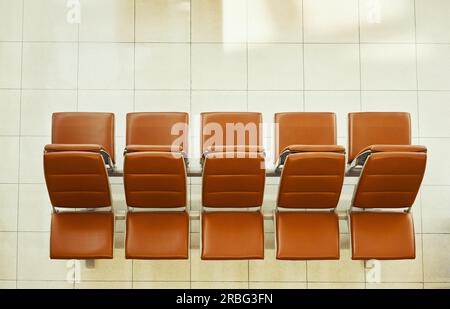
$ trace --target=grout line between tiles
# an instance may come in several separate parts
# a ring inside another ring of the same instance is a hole
[[[0,90],[14,90],[37,91],[74,91],[78,90],[87,92],[92,91],[109,91],[113,92],[126,91],[131,92],[135,90],[137,92],[187,92],[191,90],[190,88],[181,89],[177,88],[135,88],[137,89],[129,88],[88,88],[17,88],[12,88],[8,87],[2,88],[0,86]],[[364,90],[356,89],[304,89],[308,92],[360,92],[358,91],[367,92],[442,92],[450,92],[450,89],[423,89],[419,90],[415,89],[362,89]],[[222,89],[200,88],[192,88],[192,91],[199,92],[246,92],[244,91],[253,92],[301,92],[302,89],[252,89],[230,89],[226,88]]]
[[[19,266],[19,230],[20,198],[20,174],[21,166],[20,162],[21,144],[21,136],[19,135],[19,139],[18,152],[19,156],[18,161],[18,176],[17,180],[18,182],[17,191],[16,228],[16,260],[15,258],[16,267],[15,271],[16,271],[15,277],[16,281],[16,290],[18,286],[17,280],[18,282]],[[24,25],[25,1],[22,1],[22,18],[21,23],[22,21],[21,48],[20,81],[20,91],[19,114],[19,133],[21,135],[22,119],[22,101],[23,71],[24,44],[23,42],[24,36]]]
[[[416,84],[416,97],[417,119],[418,117],[417,126],[418,130],[417,135],[419,136],[418,139],[419,144],[421,143],[420,138],[420,114],[419,83],[418,60],[417,35],[417,11],[416,0],[413,1],[414,11],[414,24],[415,58],[415,62]],[[420,207],[421,235],[420,233],[421,243],[421,251],[422,259],[421,263],[422,269],[422,281],[425,282],[425,266],[424,259],[425,261],[424,250],[424,240],[423,233],[424,229],[423,220],[423,205],[422,192],[423,186],[420,190],[419,199]]]

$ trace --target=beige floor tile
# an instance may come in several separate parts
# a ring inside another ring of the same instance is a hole
[[[0,184],[0,231],[16,231],[17,229],[18,189],[18,184]]]
[[[414,43],[415,37],[415,9],[414,7],[415,1],[407,0],[398,0],[394,1],[388,0],[377,0],[376,2],[369,0],[359,1],[360,11],[360,35],[361,41],[368,42],[409,42]],[[378,15],[381,22],[373,22],[377,17]],[[371,15],[375,8],[379,13]]]
[[[49,257],[49,242],[50,236],[48,232],[19,232],[18,247],[18,280],[47,280],[64,281],[71,271],[70,261],[60,260],[51,260]]]
[[[72,282],[62,281],[18,281],[17,284],[17,288],[22,289],[72,289],[74,288],[74,284]]]
[[[249,288],[252,289],[306,289],[307,286],[305,282],[249,282]]]
[[[101,260],[95,260],[95,268],[87,268],[85,263],[81,260],[81,271],[80,275],[82,281],[120,281],[118,280],[127,281],[132,281],[132,260],[126,260],[125,257],[124,249],[114,249],[114,258],[111,260],[107,259]]]
[[[20,43],[12,42],[0,42],[0,66],[2,69],[0,72],[0,88],[21,88],[21,50]]]
[[[255,42],[302,42],[302,0],[287,0],[283,1],[271,0],[248,0],[248,41]]]
[[[82,21],[79,26],[79,36],[81,41],[133,42],[134,38],[134,18],[135,14],[134,7],[134,0],[81,0],[81,15]]]
[[[92,282],[85,282],[75,283],[75,288],[78,289],[131,289],[132,287],[132,282],[119,282],[109,281],[111,282],[103,281],[96,281]]]
[[[16,251],[17,245],[17,234],[14,232],[0,232],[0,280],[16,280],[16,273],[17,249]]]
[[[16,289],[16,281],[0,280],[0,289]]]
[[[8,0],[0,0],[0,40],[17,40],[21,40],[22,36],[23,4],[23,0],[12,1]]]
[[[450,204],[450,187],[446,186],[428,186],[422,188],[422,206],[423,228],[423,233],[450,233],[450,217],[448,205]]]
[[[424,234],[423,237],[424,263],[424,281],[429,283],[438,282],[450,282],[450,269],[449,265],[450,257],[450,234]]]
[[[144,0],[136,0],[136,40],[140,42],[142,41],[149,42],[186,42],[190,40],[190,0],[174,0],[170,1],[164,0],[154,0],[150,1]]]
[[[193,42],[242,42],[246,40],[247,34],[247,5],[246,1],[238,0],[219,0],[215,1],[203,0],[191,0],[191,30]]]
[[[133,289],[189,289],[190,287],[190,282],[133,282]]]
[[[225,282],[236,281],[248,281],[248,260],[236,261],[221,261],[201,260],[200,255],[200,250],[196,249],[191,249],[191,281],[221,281]]]
[[[19,137],[5,136],[0,136],[0,147],[2,150],[2,159],[0,162],[0,182],[5,183],[17,183],[18,173],[19,175]]]
[[[322,43],[329,42],[357,42],[359,37],[358,26],[358,0],[352,0],[336,1],[332,0],[303,0],[303,6],[304,42],[318,42]]]
[[[19,216],[18,227],[19,231],[50,231],[50,225],[52,209],[48,193],[45,184],[21,184],[19,188],[20,189],[19,198]]]
[[[366,284],[362,283],[344,283],[340,282],[330,283],[314,283],[308,282],[308,288],[311,289],[364,289]]]
[[[250,44],[248,52],[248,83],[249,89],[258,90],[295,90],[303,88],[303,78],[302,69],[303,50],[302,45],[296,44]]]
[[[52,89],[75,89],[77,86],[77,74],[78,52],[78,47],[76,43],[56,43],[38,42],[34,43],[26,42],[23,46],[22,84],[22,87],[27,88]]]
[[[190,44],[178,44],[172,43],[168,44],[156,43],[146,44],[148,43],[141,43],[136,45],[135,73],[137,89],[189,89],[190,85]]]
[[[246,282],[192,282],[192,289],[247,289],[248,287],[248,283]]]
[[[424,283],[424,288],[427,289],[450,289],[450,282],[446,282],[448,283]]]
[[[423,283],[367,283],[365,288],[372,289],[423,289]]]
[[[416,10],[417,36],[417,41],[421,43],[450,43],[450,34],[448,30],[450,26],[450,21],[448,17],[448,13],[450,9],[450,2],[446,0],[415,0]]]
[[[200,90],[240,90],[247,89],[247,49],[245,44],[230,44],[193,44],[191,48],[191,57],[192,61],[191,76],[192,88]]]
[[[21,102],[21,95],[19,90],[0,90],[0,99],[2,103],[0,106],[0,135],[18,135],[19,133],[20,120]]]
[[[134,81],[134,47],[133,43],[80,43],[79,48],[79,88],[86,89],[133,89]]]
[[[402,260],[384,261],[380,261],[381,269],[381,283],[394,282],[407,282],[412,283],[419,282],[423,282],[422,255],[422,246],[421,235],[416,235],[416,258],[413,260]]]
[[[156,261],[133,260],[133,280],[136,281],[190,281],[190,260],[160,260]]]
[[[306,263],[303,261],[287,261],[277,260],[275,256],[276,255],[275,250],[265,250],[265,256],[264,260],[251,260],[249,264],[249,281],[260,281],[291,282],[306,281]]]
[[[351,260],[351,253],[350,249],[343,249],[343,247],[347,247],[350,240],[348,235],[341,234],[341,252],[340,260],[320,261],[307,261],[307,274],[309,283],[310,282],[364,282],[364,266],[362,261],[357,261]]]
[[[53,0],[24,0],[24,17],[23,21],[24,33],[24,40],[29,41],[76,41],[78,34],[78,25],[69,23],[67,22],[66,17],[68,8],[65,1]]]

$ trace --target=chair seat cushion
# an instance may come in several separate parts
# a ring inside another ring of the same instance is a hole
[[[56,213],[52,214],[51,225],[50,256],[53,259],[111,259],[113,255],[114,223],[114,217],[112,213],[108,212],[93,212],[89,213],[77,212]]]
[[[264,240],[263,217],[261,212],[210,212],[202,214],[202,259],[207,260],[226,260],[249,259],[264,259]]]
[[[340,254],[339,249],[339,227],[337,214],[333,212],[277,212],[276,217],[277,259],[286,260],[296,260],[335,259],[339,259]]]
[[[415,259],[415,239],[413,222],[411,213],[375,212],[352,212],[350,216],[351,222],[352,254],[352,259],[359,260],[380,259],[378,260],[411,259]]]
[[[126,233],[126,258],[131,259],[188,259],[189,217],[186,212],[130,212],[127,214]]]

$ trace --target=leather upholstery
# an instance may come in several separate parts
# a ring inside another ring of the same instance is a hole
[[[276,216],[277,259],[290,260],[339,259],[340,255],[339,246],[339,228],[338,217],[335,212],[281,212],[277,211]]]
[[[411,259],[415,259],[415,237],[412,216],[410,213],[372,212],[352,212],[350,216],[351,224],[352,254],[352,259],[357,260],[363,260],[376,259],[380,260]]]
[[[44,150],[47,152],[53,152],[72,151],[76,151],[95,152],[99,152],[103,150],[102,146],[97,144],[47,144],[49,145],[45,145]]]
[[[361,175],[354,195],[353,206],[361,208],[407,208],[413,205],[424,175],[427,157],[426,153],[388,152],[384,153],[380,152],[371,154],[366,162]]]
[[[202,203],[204,207],[257,207],[262,206],[265,180],[265,173],[264,158],[261,153],[209,153],[206,158],[203,170]]]
[[[47,187],[52,205],[56,207],[81,208],[87,208],[106,207],[111,206],[111,197],[109,183],[103,159],[101,154],[92,152],[67,151],[63,152],[50,152],[44,153],[44,170]]]
[[[186,212],[128,212],[127,216],[126,233],[126,259],[188,259],[189,217]]]
[[[155,208],[161,208],[186,207],[186,170],[182,154],[177,153],[159,152],[137,152],[126,154],[124,161],[124,182],[126,199],[127,205],[132,207]]]
[[[285,208],[335,208],[339,200],[344,179],[345,169],[345,155],[338,153],[323,153],[316,152],[312,153],[302,153],[290,154],[287,159],[281,175],[277,206]]]
[[[378,152],[370,155],[366,161],[354,194],[353,206],[360,208],[408,208],[412,206],[419,190],[425,171],[427,155],[422,152]],[[415,246],[413,222],[411,213],[358,211],[352,210],[350,216],[352,240],[352,259],[415,259]]]
[[[256,212],[211,212],[202,214],[202,259],[207,260],[224,260],[247,259],[264,259],[264,238],[263,217],[260,211]]]
[[[370,153],[379,152],[422,152],[426,153],[427,151],[427,147],[418,145],[372,145],[367,147],[366,147],[358,153],[357,157],[366,152],[372,152]]]
[[[261,130],[262,117],[262,113],[246,112],[209,112],[207,113],[201,113],[201,153],[203,153],[210,147],[227,145],[228,146],[240,145],[253,146],[262,146],[262,134]],[[235,133],[232,136],[226,133],[231,130]]]
[[[334,113],[316,112],[288,112],[284,113],[275,113],[275,124],[277,125],[275,135],[275,162],[283,150],[292,145],[336,145],[337,141],[336,124],[336,116]]]
[[[64,212],[52,214],[51,223],[50,248],[50,259],[110,259],[113,257],[114,227],[114,215],[110,212],[72,212],[70,213]]]
[[[63,112],[61,113],[54,113],[52,117],[52,144],[92,144],[101,145],[104,150],[110,155],[112,161],[115,162],[114,139],[114,113],[76,112]]]
[[[202,191],[202,207],[225,208],[234,208],[261,207],[263,200],[265,177],[264,157],[262,153],[252,152],[234,152],[230,153],[210,153],[206,155],[203,172]],[[202,259],[222,259],[226,260],[239,259],[261,259],[264,255],[264,238],[263,217],[260,211],[254,212],[243,211],[239,212],[235,211],[221,212],[202,212]]]
[[[373,145],[411,145],[411,140],[410,117],[409,113],[397,112],[361,112],[357,113],[349,113],[348,118],[349,141],[348,144],[348,162],[350,163],[356,158],[359,153],[367,147]]]
[[[181,146],[171,145],[128,145],[126,148],[126,153],[139,152],[182,152],[182,148]]]
[[[263,146],[251,145],[214,145],[209,147],[204,151],[209,152],[259,152],[263,153],[264,152],[264,148]]]
[[[141,145],[164,146],[170,146],[174,144],[177,146],[181,147],[181,151],[187,152],[188,142],[188,128],[189,114],[182,112],[145,112],[141,113],[131,113],[127,114],[126,145]]]
[[[341,153],[345,153],[345,147],[338,145],[290,145],[283,149],[282,153],[286,151],[295,152],[328,152]]]

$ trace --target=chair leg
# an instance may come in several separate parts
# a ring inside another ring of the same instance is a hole
[[[94,269],[95,267],[95,260],[85,260],[85,265],[87,269]]]
[[[365,260],[364,263],[365,268],[366,272],[366,282],[369,283],[380,283],[381,281],[381,264],[379,260],[372,259],[370,260]]]

